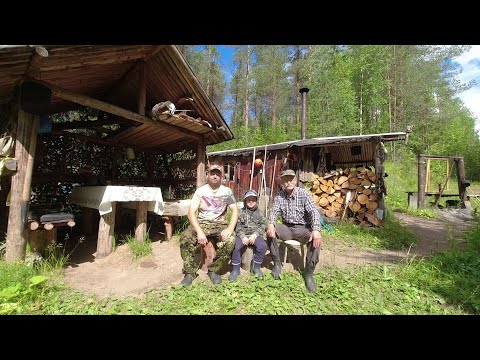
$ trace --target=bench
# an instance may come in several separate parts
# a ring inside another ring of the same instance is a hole
[[[418,192],[416,191],[407,191],[408,201],[408,207],[411,208],[415,209],[417,208],[418,198]],[[427,197],[435,197],[435,201],[439,196],[442,197],[455,197],[459,198],[460,194],[441,194],[441,195],[437,192],[426,192],[425,195]],[[467,196],[468,201],[471,197],[478,197],[478,195],[467,195]]]
[[[71,227],[75,226],[74,215],[70,213],[56,212],[46,209],[36,209],[29,212],[27,222],[28,222],[27,227],[29,231],[28,240],[31,250],[43,256],[47,247],[52,244],[57,244],[57,228],[66,226]]]

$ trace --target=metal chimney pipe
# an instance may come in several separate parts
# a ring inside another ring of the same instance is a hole
[[[302,94],[302,115],[301,134],[301,138],[303,141],[306,137],[306,96],[309,91],[310,90],[306,87],[302,88],[298,91]]]

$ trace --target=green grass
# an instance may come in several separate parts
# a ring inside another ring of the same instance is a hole
[[[143,241],[141,242],[136,241],[135,236],[130,234],[125,236],[121,241],[122,243],[126,243],[129,247],[134,258],[136,260],[149,255],[152,254],[152,249],[151,240],[147,232],[144,237]]]
[[[236,315],[249,314],[480,314],[480,221],[478,217],[473,227],[466,233],[464,245],[460,251],[454,244],[460,240],[449,236],[452,246],[450,251],[423,259],[411,259],[398,264],[341,268],[323,267],[314,276],[319,288],[316,293],[307,293],[301,274],[297,272],[283,272],[281,281],[274,281],[269,270],[264,270],[265,276],[262,280],[243,273],[236,282],[229,282],[225,273],[221,286],[214,286],[207,280],[196,279],[191,287],[186,288],[176,285],[150,291],[141,298],[131,297],[123,298],[109,297],[100,299],[94,296],[83,294],[66,286],[61,275],[52,270],[60,268],[65,262],[58,251],[47,266],[29,266],[24,263],[8,264],[0,260],[0,314],[223,314]],[[368,249],[407,249],[416,239],[390,214],[394,208],[406,209],[407,198],[405,193],[416,179],[405,176],[396,177],[396,173],[409,174],[399,167],[389,169],[387,165],[388,179],[387,216],[381,228],[368,228],[343,224],[336,225],[334,234],[325,234],[324,246],[327,250],[333,242]],[[132,236],[126,238],[134,257],[139,258],[151,254],[151,242],[147,237],[143,243],[137,243]],[[433,216],[428,209],[415,212],[417,216]]]
[[[222,284],[218,286],[197,278],[189,288],[176,285],[150,291],[142,298],[120,298],[110,297],[102,299],[82,294],[63,285],[61,279],[44,281],[32,286],[31,279],[37,275],[35,269],[24,264],[7,264],[0,261],[0,294],[15,294],[14,298],[0,295],[0,312],[15,314],[192,314],[203,315],[212,314],[231,315],[254,314],[480,314],[480,295],[478,279],[480,275],[480,223],[476,223],[466,234],[466,247],[461,251],[453,250],[424,259],[417,260],[413,259],[398,264],[354,267],[346,268],[324,267],[314,276],[319,288],[316,293],[307,293],[301,274],[297,272],[283,272],[281,281],[275,281],[267,269],[262,280],[249,275],[241,275],[236,282],[229,282],[224,274]]]
[[[372,227],[354,226],[344,223],[335,225],[335,232],[330,234],[325,234],[324,248],[331,250],[328,239],[334,239],[336,243],[341,242],[342,244],[355,245],[362,249],[384,249],[395,250],[406,249],[418,241],[407,229],[403,227],[393,215],[388,214],[380,227]]]

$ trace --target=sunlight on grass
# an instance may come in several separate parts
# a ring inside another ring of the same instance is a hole
[[[135,236],[130,234],[125,236],[121,241],[123,243],[127,243],[135,260],[137,260],[148,255],[152,254],[151,240],[147,231],[144,237],[142,242],[136,241]]]
[[[354,226],[344,223],[336,225],[334,234],[325,235],[327,239],[332,238],[347,244],[358,245],[360,249],[366,249],[370,248],[377,249],[386,249],[393,250],[406,249],[412,245],[412,243],[416,243],[417,239],[404,227],[400,223],[393,215],[388,215],[380,228],[372,227]],[[329,240],[324,242],[327,249],[329,249]]]

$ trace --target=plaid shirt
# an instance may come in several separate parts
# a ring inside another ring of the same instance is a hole
[[[278,216],[281,214],[283,224],[299,224],[313,227],[312,230],[321,231],[321,219],[311,195],[308,191],[302,188],[296,187],[289,198],[287,192],[283,189],[275,196],[274,204],[269,217],[269,224],[275,224]]]

